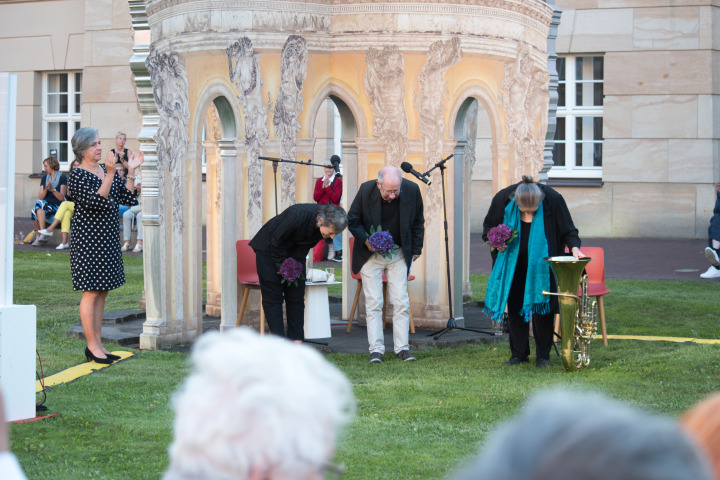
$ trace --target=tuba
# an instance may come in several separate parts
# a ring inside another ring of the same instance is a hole
[[[586,264],[590,262],[591,257],[585,257],[577,260],[571,256],[558,256],[545,258],[549,263],[556,280],[558,293],[543,291],[543,295],[553,295],[558,297],[560,313],[562,361],[566,371],[576,371],[588,366],[590,362],[590,356],[589,349],[591,340],[595,338],[597,327],[597,302],[590,303],[588,292],[588,276],[582,274]],[[580,287],[580,295],[577,294]]]

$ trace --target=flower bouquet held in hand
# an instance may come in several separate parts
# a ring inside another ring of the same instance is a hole
[[[303,269],[303,264],[292,258],[286,258],[281,265],[280,263],[278,274],[282,277],[281,284],[286,283],[289,285],[297,286],[299,278],[301,280]]]
[[[376,230],[372,225],[368,241],[375,252],[387,258],[389,258],[399,247],[395,244],[391,234],[387,231],[383,231],[380,224]]]
[[[487,243],[491,246],[491,251],[493,251],[504,248],[517,237],[517,229],[510,229],[506,224],[501,224],[491,228],[487,235],[488,239]]]

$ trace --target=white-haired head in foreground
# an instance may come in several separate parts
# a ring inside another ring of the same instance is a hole
[[[704,458],[680,429],[677,422],[622,405],[598,394],[551,390],[533,396],[519,415],[489,435],[478,460],[454,479],[514,480],[711,480],[712,476]]]
[[[322,471],[334,454],[335,441],[339,428],[352,420],[355,406],[351,386],[345,375],[310,347],[298,345],[276,336],[261,336],[248,328],[239,328],[226,333],[211,332],[203,335],[194,346],[192,353],[193,370],[174,398],[175,417],[173,442],[170,448],[170,465],[163,479],[299,479],[322,478]]]

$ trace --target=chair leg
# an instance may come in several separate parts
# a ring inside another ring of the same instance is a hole
[[[346,329],[346,333],[350,333],[355,314],[356,309],[358,302],[362,286],[362,281],[358,280],[356,289],[356,293],[353,302],[351,310]]]
[[[607,338],[604,310],[603,296],[597,296],[596,298],[598,306],[598,312],[600,319],[601,328],[603,340],[603,345],[606,346],[608,345]]]
[[[244,312],[249,294],[249,288],[246,287],[244,292],[243,297],[241,304],[236,323],[236,327],[239,327],[241,324]]]
[[[409,319],[410,329],[410,333],[415,334],[415,330],[413,318],[411,309],[409,309]]]
[[[386,318],[387,296],[387,283],[383,283],[383,303],[382,314],[383,330],[385,330],[386,324]]]
[[[265,318],[264,309],[262,303],[262,295],[260,292],[260,335],[264,335],[265,325]]]

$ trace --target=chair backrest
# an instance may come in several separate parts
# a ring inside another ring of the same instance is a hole
[[[350,237],[348,238],[349,250],[349,256],[347,257],[349,260],[350,269],[350,273],[352,278],[358,280],[362,280],[362,277],[360,273],[356,274],[355,275],[352,270],[352,266],[353,250],[355,237]]]
[[[237,264],[237,272],[238,282],[243,283],[243,282],[258,283],[259,281],[256,264],[256,258],[254,250],[249,245],[250,240],[240,240],[236,242]]]
[[[600,247],[588,247],[584,246],[580,248],[584,254],[593,259],[586,265],[585,269],[588,276],[589,284],[591,285],[596,284],[604,286],[605,284],[604,250]]]

